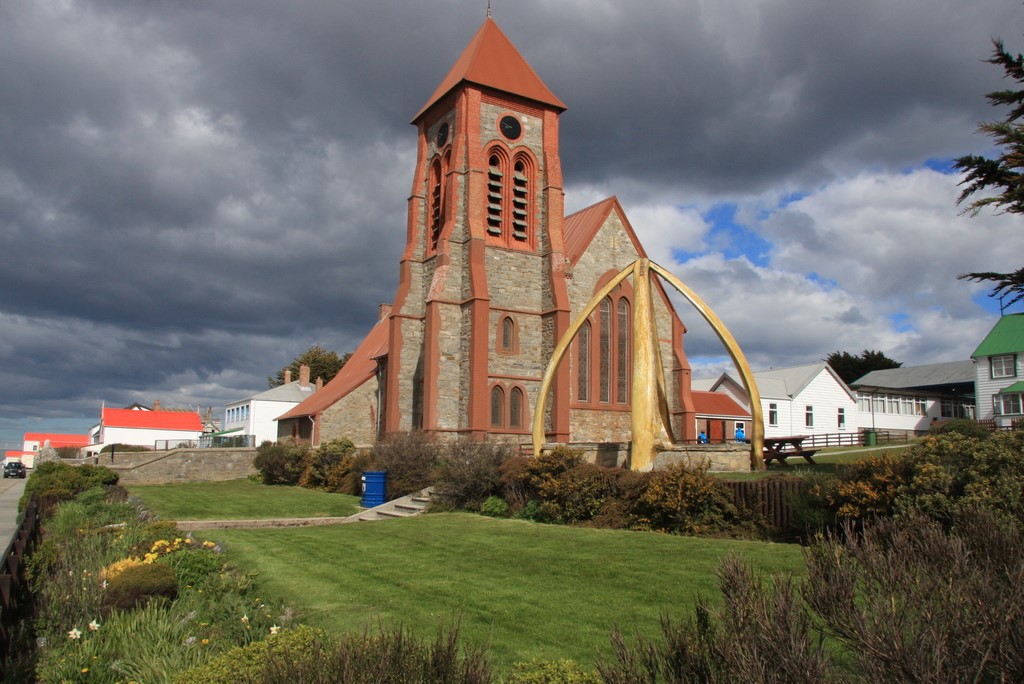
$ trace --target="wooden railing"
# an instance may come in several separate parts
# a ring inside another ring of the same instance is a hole
[[[0,678],[4,676],[3,665],[7,660],[19,615],[18,601],[26,582],[25,571],[25,559],[39,539],[40,530],[37,499],[33,493],[28,502],[20,525],[7,547],[0,562]]]

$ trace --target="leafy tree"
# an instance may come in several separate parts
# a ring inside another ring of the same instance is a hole
[[[340,370],[353,354],[347,353],[340,357],[336,352],[327,350],[318,343],[312,346],[293,360],[290,364],[277,372],[276,376],[268,378],[269,387],[276,387],[284,384],[285,371],[291,369],[292,379],[298,379],[300,366],[305,365],[309,366],[311,381],[321,377],[324,383],[329,382]]]
[[[889,358],[882,351],[865,350],[859,355],[853,355],[845,351],[838,351],[830,353],[825,360],[847,384],[852,383],[871,371],[901,367],[902,363]]]
[[[965,211],[973,216],[985,207],[992,207],[1002,212],[1024,214],[1024,132],[1024,124],[1020,120],[1024,113],[1024,89],[1011,89],[989,92],[986,97],[992,106],[1010,106],[1010,112],[1000,121],[979,123],[978,130],[992,137],[1001,152],[993,160],[979,155],[967,155],[956,159],[955,167],[967,173],[961,183],[963,189],[957,201],[960,205],[977,193],[985,193],[969,202]],[[1009,296],[1006,307],[1024,299],[1024,268],[1009,273],[977,272],[961,274],[958,278],[977,282],[988,281],[995,283],[989,297]],[[988,62],[1002,67],[1006,75],[1018,84],[1024,84],[1024,55],[1007,53],[1001,40],[993,40],[993,54]]]

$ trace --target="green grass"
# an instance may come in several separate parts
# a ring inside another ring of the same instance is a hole
[[[128,486],[129,494],[142,498],[150,509],[164,519],[176,520],[246,519],[349,516],[359,511],[359,497],[294,487],[262,485],[246,479],[227,481],[144,486]]]
[[[834,447],[818,451],[813,457],[817,465],[808,464],[802,457],[792,456],[787,461],[788,467],[780,466],[775,462],[765,470],[753,472],[709,472],[708,474],[719,478],[733,480],[758,480],[767,477],[781,474],[803,476],[811,473],[829,475],[835,474],[842,465],[854,462],[868,456],[892,452],[908,448],[907,444],[881,447],[869,451],[859,447]]]
[[[803,574],[804,564],[799,546],[693,538],[661,534],[561,527],[463,514],[435,514],[400,520],[309,528],[211,531],[210,537],[224,544],[232,561],[258,573],[258,583],[269,596],[286,600],[300,609],[305,621],[334,633],[403,624],[424,636],[433,636],[440,624],[461,621],[463,638],[488,642],[498,670],[507,672],[513,662],[534,658],[575,660],[592,665],[599,650],[607,655],[610,631],[615,624],[626,634],[656,634],[662,613],[689,618],[698,595],[717,599],[716,572],[725,556],[735,553],[762,571]]]

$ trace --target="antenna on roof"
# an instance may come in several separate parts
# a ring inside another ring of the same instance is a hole
[[[492,15],[491,0],[488,0],[487,7],[487,15],[486,13],[487,18],[492,18]]]

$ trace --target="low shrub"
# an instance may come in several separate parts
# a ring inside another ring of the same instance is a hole
[[[224,562],[219,555],[208,550],[198,549],[184,549],[163,557],[159,560],[173,569],[179,587],[201,587],[206,585],[212,576],[219,572],[224,567]]]
[[[978,439],[986,439],[992,435],[992,431],[974,420],[966,419],[947,419],[936,423],[930,427],[929,432],[934,435],[945,434],[958,434],[962,436]]]
[[[313,652],[323,649],[327,643],[327,638],[322,631],[306,626],[300,626],[271,635],[267,639],[251,643],[245,646],[233,648],[183,673],[174,679],[175,684],[257,684],[267,681],[264,675],[271,657],[285,657]]]
[[[394,433],[375,444],[371,451],[371,466],[369,470],[387,470],[386,486],[388,499],[396,499],[420,491],[433,483],[440,454],[439,446],[428,434],[421,431]]]
[[[755,515],[736,507],[727,491],[715,480],[707,475],[704,469],[690,468],[682,464],[674,464],[665,469],[648,473],[645,482],[633,491],[637,498],[634,504],[635,526],[640,529],[695,535],[729,535],[756,536],[761,533]]]
[[[108,615],[111,610],[128,610],[149,604],[154,599],[172,600],[178,596],[178,585],[174,569],[167,565],[150,563],[142,563],[126,566],[114,577],[107,579],[107,585],[102,598],[102,606]]]
[[[19,503],[19,510],[23,510],[33,492],[38,496],[40,517],[49,518],[58,504],[74,499],[80,493],[95,487],[104,487],[118,484],[118,474],[106,467],[89,465],[74,466],[58,461],[49,461],[37,464],[32,476],[27,480],[22,498]]]
[[[355,450],[354,444],[349,439],[336,439],[321,444],[318,448],[310,450],[306,453],[302,472],[297,483],[303,487],[317,489],[326,489],[330,477],[339,477],[334,472],[346,461],[351,464],[351,456]]]
[[[509,505],[504,499],[498,496],[489,496],[480,507],[480,512],[484,515],[492,517],[507,517],[509,514]]]
[[[550,519],[567,524],[574,524],[590,521],[618,502],[621,493],[618,483],[618,476],[623,470],[603,467],[588,463],[582,463],[555,475],[538,478],[538,488],[542,501],[542,507]]]
[[[279,442],[267,442],[261,444],[257,449],[257,453],[253,461],[253,465],[260,474],[264,484],[273,485],[297,485],[305,469],[309,449],[308,445],[301,443]]]
[[[451,510],[479,510],[486,499],[501,493],[501,465],[513,456],[514,448],[511,444],[491,441],[479,441],[465,438],[443,446],[437,463],[433,496],[439,507]]]
[[[528,662],[519,662],[514,664],[511,674],[505,679],[506,684],[601,684],[602,680],[596,671],[585,668],[575,661],[569,660],[551,661],[533,660]]]

